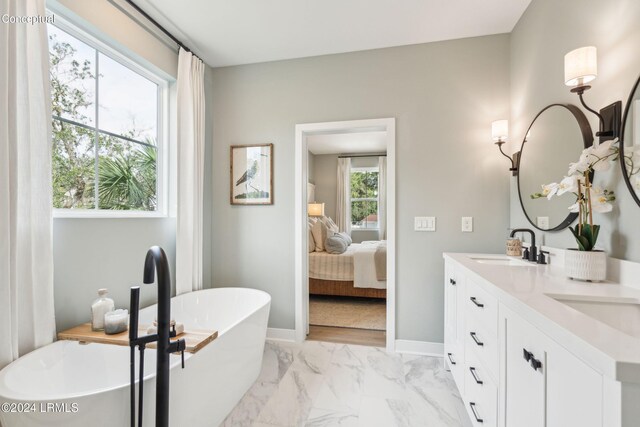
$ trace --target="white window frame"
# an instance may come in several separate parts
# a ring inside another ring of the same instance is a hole
[[[377,172],[379,173],[379,167],[375,166],[371,166],[369,167],[352,167],[350,173]],[[380,214],[379,211],[379,202],[380,204],[379,193],[377,198],[350,198],[349,204],[350,203],[361,201],[376,201],[376,213],[379,219]],[[379,226],[375,228],[354,227],[352,222],[351,231],[379,231]],[[349,207],[352,209],[352,206]]]
[[[69,209],[53,208],[53,218],[161,218],[169,216],[169,178],[170,174],[169,165],[169,93],[170,81],[166,77],[154,72],[143,66],[130,55],[121,50],[116,49],[94,35],[80,28],[56,13],[55,23],[51,24],[134,72],[158,85],[157,149],[157,163],[156,167],[157,179],[157,209],[153,211],[131,210],[119,210],[99,209],[97,199],[95,209]]]

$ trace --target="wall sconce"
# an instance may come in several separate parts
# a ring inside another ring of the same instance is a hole
[[[584,108],[596,115],[599,120],[599,130],[595,135],[599,137],[600,142],[617,138],[620,134],[622,102],[617,101],[601,109],[599,112],[587,106],[583,98],[583,93],[592,87],[586,83],[593,81],[597,76],[597,49],[593,45],[576,49],[566,54],[564,62],[565,80],[565,84],[572,87],[571,92],[577,94]]]
[[[309,203],[308,206],[308,216],[316,217],[320,217],[324,216],[324,210],[325,204],[323,203],[319,203],[313,202],[315,203]]]
[[[503,151],[502,146],[506,141],[508,137],[508,120],[498,120],[492,122],[492,138],[496,145],[498,145],[500,151],[502,155],[509,159],[511,163],[511,168],[509,169],[512,173],[513,176],[516,176],[518,170],[517,165],[518,153],[514,153],[513,158],[509,156]]]

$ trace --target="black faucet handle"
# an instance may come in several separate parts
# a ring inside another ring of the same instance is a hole
[[[545,255],[549,255],[549,252],[544,250],[540,249],[537,261],[538,264],[543,265],[547,264]]]
[[[525,248],[527,247],[523,248],[522,259],[528,260],[529,258],[529,248]]]

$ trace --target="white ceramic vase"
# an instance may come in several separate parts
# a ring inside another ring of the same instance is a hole
[[[605,251],[582,251],[574,249],[566,249],[564,258],[565,270],[565,275],[572,279],[594,282],[602,281],[606,279],[607,258]]]

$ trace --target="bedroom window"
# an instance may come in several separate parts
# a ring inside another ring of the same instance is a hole
[[[378,229],[378,167],[374,168],[353,168],[351,172],[351,215],[352,229],[362,229],[373,230]]]
[[[164,183],[162,123],[164,119],[163,101],[166,97],[167,81],[161,79],[127,58],[86,34],[65,24],[61,27],[48,25],[52,106],[52,159],[53,205],[56,216],[162,216],[165,211]]]

